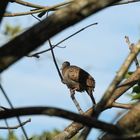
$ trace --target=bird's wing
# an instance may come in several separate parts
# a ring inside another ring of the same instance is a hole
[[[93,77],[88,73],[84,70],[76,66],[70,66],[68,69],[68,77],[72,80],[76,82],[85,83],[86,83],[86,85],[90,87],[94,87],[95,85],[95,81]]]
[[[86,85],[93,88],[95,87],[95,82],[94,78],[89,75],[87,79],[86,80]]]

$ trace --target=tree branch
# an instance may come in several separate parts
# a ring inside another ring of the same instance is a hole
[[[8,4],[9,0],[1,0],[0,3],[0,23],[1,21],[3,16],[6,8]]]
[[[7,94],[3,87],[1,83],[0,84],[0,89],[3,95],[11,108],[12,109],[14,109],[14,107],[12,103],[7,95]],[[21,126],[21,130],[22,130],[24,135],[26,139],[27,140],[29,140],[28,136],[25,129],[24,130],[24,126],[23,126],[19,116],[16,116],[17,120],[18,121],[20,126]],[[4,108],[3,107],[3,109],[4,109]]]
[[[97,23],[93,23],[88,25],[77,31],[65,38],[60,41],[54,45],[53,44],[52,49],[56,48],[54,47],[58,47],[58,45],[59,45],[65,41],[79,33],[84,30],[94,25],[97,25],[99,23],[95,22]],[[40,54],[42,54],[51,50],[51,48],[45,50],[29,55],[27,56],[30,57],[37,57],[38,58]]]
[[[117,88],[114,92],[111,97],[108,101],[107,105],[105,105],[109,108],[112,107],[113,102],[115,102],[122,94],[123,96],[124,91],[125,92],[130,88],[136,84],[140,78],[140,68],[138,68],[132,75],[119,86]]]
[[[0,72],[7,68],[12,64],[35,49],[39,47],[38,46],[42,45],[45,41],[49,39],[53,36],[72,25],[80,21],[94,13],[120,0],[75,0],[74,2],[58,10],[48,17],[41,22],[35,25],[25,32],[15,38],[0,48]]]
[[[7,17],[20,16],[34,14],[44,12],[51,11],[55,9],[63,6],[69,4],[73,2],[73,0],[72,1],[68,1],[61,3],[58,4],[53,6],[48,7],[44,7],[40,9],[37,9],[26,12],[21,12],[19,13],[20,12],[16,13],[5,13],[4,16]]]
[[[140,138],[140,125],[138,125],[140,122],[140,103],[137,103],[131,110],[122,117],[118,121],[116,125],[120,127],[124,130],[125,130],[125,132],[121,137],[120,135],[118,136],[111,135],[107,133],[108,134],[106,134],[100,139],[103,140],[133,140],[133,139],[135,140]]]
[[[125,36],[126,42],[127,43],[130,50],[131,51],[133,51],[133,47],[135,47],[134,44],[131,43],[128,36]],[[139,68],[139,63],[137,58],[136,56],[135,61],[136,68]]]
[[[120,5],[128,4],[138,2],[140,2],[140,0],[129,0],[125,1],[123,0],[119,2],[113,5],[113,6]]]
[[[21,124],[15,126],[11,126],[5,127],[0,126],[0,129],[17,129],[22,126],[28,123],[29,122],[31,122],[31,119],[29,119],[23,122],[21,122]]]
[[[40,8],[38,9],[43,8],[47,6],[43,6],[35,4],[28,2],[26,2],[22,0],[11,0],[11,2],[14,2],[18,4],[30,7],[35,8]]]
[[[125,104],[114,102],[112,103],[112,107],[121,108],[126,109],[130,109],[135,105],[133,104]]]
[[[64,5],[53,6],[52,7],[46,6],[42,6],[35,4],[27,2],[25,2],[21,0],[11,0],[11,2],[15,2],[17,3],[25,6],[37,8],[37,9],[25,12],[11,13],[5,13],[4,16],[6,17],[21,16],[33,14],[40,13],[48,11],[51,11],[58,10],[56,9],[62,6]],[[135,0],[123,1],[123,0],[120,2],[118,2],[112,5],[109,6],[114,6],[128,4],[136,2],[140,2],[140,0]],[[68,4],[70,3],[65,2],[64,3],[65,6],[65,3]],[[71,3],[73,0],[69,1]]]
[[[114,98],[114,92],[115,90],[122,80],[124,76],[128,70],[128,69],[132,63],[133,61],[136,57],[140,50],[140,42],[139,42],[135,45],[136,46],[132,48],[135,49],[129,53],[129,54],[122,65],[121,66],[119,70],[111,83],[105,92],[104,95],[100,101],[96,108],[97,112],[96,110],[97,115],[99,113],[107,107],[108,109],[108,103],[110,103],[111,98],[112,100],[112,95]]]
[[[115,90],[111,97],[111,99],[107,98],[109,99],[106,99],[107,103],[106,108],[104,105],[102,110],[107,108],[111,108],[112,107],[112,103],[117,99],[124,93],[134,85],[135,85],[140,78],[140,68],[138,68],[131,76],[122,83],[122,86],[118,86]],[[66,129],[55,137],[55,140],[60,137],[61,138],[63,137],[65,139],[69,139],[73,137],[76,133],[84,127],[84,125],[76,123],[77,122],[75,122],[71,123],[68,127],[67,125],[67,128],[64,128]],[[102,112],[98,112],[98,108],[97,110],[98,104],[94,109],[93,111],[93,108],[91,108],[84,113],[89,116],[93,116],[94,114],[94,117],[100,114]],[[97,115],[96,113],[97,111]]]
[[[43,115],[56,116],[61,117],[67,119],[73,120],[77,122],[82,123],[85,125],[89,126],[90,127],[94,127],[99,129],[103,129],[101,130],[106,131],[110,133],[120,134],[123,131],[121,130],[117,127],[111,124],[100,121],[99,121],[96,119],[86,116],[81,115],[74,113],[65,110],[52,107],[25,107],[23,108],[7,109],[3,111],[0,112],[0,119],[11,118],[11,117],[27,115]]]

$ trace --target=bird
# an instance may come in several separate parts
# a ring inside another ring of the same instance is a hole
[[[62,82],[67,85],[68,88],[70,89],[71,97],[75,104],[77,108],[80,113],[84,113],[83,112],[79,105],[74,96],[75,92],[75,91],[82,92],[86,91],[86,92],[90,97],[94,106],[96,104],[95,100],[93,96],[93,92],[95,87],[95,81],[93,77],[87,72],[81,68],[77,66],[73,65],[70,65],[70,62],[66,61],[64,62],[63,63],[61,68],[62,78],[63,78]]]

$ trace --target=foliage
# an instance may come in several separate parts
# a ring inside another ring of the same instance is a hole
[[[138,85],[133,86],[132,89],[131,93],[129,93],[130,96],[132,100],[136,100],[134,101],[140,100],[140,79],[137,84]],[[126,73],[125,78],[126,79],[128,79],[133,73],[134,72],[130,71]]]
[[[19,34],[22,30],[20,25],[12,25],[8,23],[9,24],[5,24],[5,29],[4,34],[10,37],[11,38],[13,38]]]
[[[60,133],[62,131],[60,131],[56,129],[53,129],[55,130],[43,132],[42,134],[38,135],[34,135],[32,136],[32,140],[50,140],[56,135]],[[20,138],[17,136],[16,135],[14,132],[15,131],[10,131],[7,136],[6,138],[0,137],[0,140],[23,140],[25,139],[21,136]],[[78,137],[76,136],[71,139],[72,140],[78,140]]]

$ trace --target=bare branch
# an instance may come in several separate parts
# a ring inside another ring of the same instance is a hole
[[[133,47],[135,47],[134,44],[131,43],[128,36],[125,36],[126,42],[127,43],[130,50],[131,51],[133,51]],[[139,63],[137,57],[135,59],[135,63],[137,69],[139,67]]]
[[[58,4],[53,6],[41,8],[42,9],[37,9],[30,11],[26,12],[14,13],[5,13],[4,16],[7,17],[20,16],[33,14],[40,13],[45,11],[48,12],[46,11],[51,11],[59,7],[61,7],[65,5],[69,4],[73,2],[73,0],[72,1],[68,1],[61,3]]]
[[[60,8],[60,7],[65,5],[70,3],[74,0],[69,1],[69,3],[65,2],[64,1],[64,5],[63,4],[61,5],[57,4],[59,5],[57,6],[58,5],[50,7],[46,6],[42,6],[35,4],[27,2],[20,0],[12,0],[10,1],[15,2],[22,5],[32,7],[37,8],[37,9],[26,12],[11,13],[5,13],[4,16],[7,17],[20,16],[32,14],[41,13],[47,11],[53,11],[58,9],[56,8]],[[127,4],[128,4],[136,2],[140,2],[140,0],[133,0],[123,1],[123,0],[120,2],[118,2],[110,6],[122,5]]]
[[[58,66],[57,63],[53,49],[53,45],[51,43],[50,38],[48,41],[50,46],[52,57],[56,68],[58,73],[61,80],[62,82],[63,80],[63,78],[61,74]]]
[[[108,88],[105,92],[104,95],[97,106],[97,108],[96,108],[98,111],[99,112],[103,110],[107,107],[107,105],[110,101],[112,97],[113,95],[114,97],[114,92],[115,90],[122,80],[124,76],[128,70],[128,69],[132,63],[133,61],[136,57],[140,50],[140,42],[138,42],[133,49],[135,51],[131,51],[127,57],[124,62],[121,66],[119,70],[111,83]]]
[[[123,96],[124,91],[125,92],[130,88],[136,84],[140,78],[140,68],[138,68],[130,77],[119,86],[117,88],[114,92],[110,99],[109,99],[107,107],[112,107],[113,102],[115,102],[122,94]]]
[[[3,16],[5,12],[5,10],[8,4],[9,0],[1,0],[0,3],[0,23],[1,21]]]
[[[13,129],[17,129],[22,126],[28,123],[29,122],[31,122],[31,119],[29,119],[23,122],[21,122],[21,124],[15,126],[11,126],[5,127],[0,126],[0,129],[10,129],[8,130]]]
[[[114,92],[111,97],[112,98],[105,99],[107,100],[107,104],[105,108],[105,106],[103,106],[103,110],[107,108],[111,108],[112,107],[112,103],[117,99],[125,92],[129,89],[134,85],[135,85],[140,78],[140,68],[138,69],[127,79],[122,83],[122,86],[117,86],[117,90],[116,88]],[[62,132],[57,136],[55,137],[56,139],[60,137],[61,138],[63,137],[64,139],[68,139],[72,137],[80,130],[84,127],[84,125],[76,123],[77,122],[74,122],[71,124]],[[93,111],[93,108],[91,108],[87,111],[85,113],[86,115],[91,116],[97,117],[100,113],[102,111],[101,109],[99,113],[99,111],[97,107],[98,107],[98,103],[97,105],[94,109]],[[97,115],[96,113],[97,111]]]
[[[52,49],[56,48],[54,47],[58,47],[58,45],[59,45],[65,41],[79,33],[84,30],[94,25],[97,25],[99,23],[94,23],[90,24],[77,31],[74,33],[63,39],[59,42],[51,47],[53,48]],[[29,55],[27,56],[29,57],[37,57],[41,54],[42,54],[51,50],[50,48],[45,50]]]
[[[49,39],[53,36],[70,26],[80,21],[94,13],[120,0],[75,0],[75,1],[68,5],[58,10],[48,17],[41,22],[35,25],[25,32],[15,38],[0,48],[0,72],[1,72],[15,62],[35,49],[40,45],[42,45],[45,41]]]
[[[47,6],[43,6],[35,4],[28,2],[26,2],[22,0],[11,0],[11,2],[14,2],[19,4],[22,5],[35,8],[43,8]]]
[[[0,84],[0,89],[2,92],[2,93],[7,101],[9,105],[11,108],[12,109],[14,109],[14,107],[12,103],[7,95],[7,94],[4,89],[1,83]],[[20,126],[21,126],[21,130],[22,130],[24,135],[26,139],[27,140],[29,140],[28,136],[26,132],[26,131],[23,126],[19,116],[16,116],[17,120],[18,121]],[[4,109],[4,108],[3,107],[3,109]]]
[[[117,3],[113,4],[113,6],[120,5],[128,4],[138,2],[140,2],[140,0],[129,0],[125,1],[123,0]]]
[[[17,116],[30,115],[43,115],[56,116],[68,119],[73,120],[77,122],[82,123],[85,125],[89,126],[90,127],[94,127],[100,129],[101,129],[110,133],[118,134],[122,132],[122,130],[121,130],[117,127],[111,124],[100,121],[96,119],[90,117],[77,114],[72,112],[57,108],[51,107],[25,107],[23,108],[7,109],[5,111],[1,111],[0,115],[0,119],[9,118]]]
[[[138,103],[122,117],[118,121],[116,125],[120,127],[124,130],[125,130],[125,132],[122,136],[120,135],[117,136],[116,134],[116,136],[108,134],[106,134],[100,139],[103,140],[134,140],[132,139],[137,140],[137,139],[139,140],[140,136],[140,125],[138,125],[140,122],[140,102]]]

